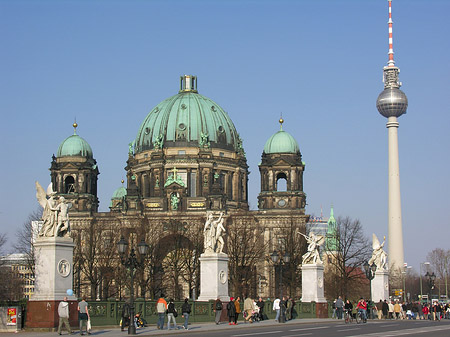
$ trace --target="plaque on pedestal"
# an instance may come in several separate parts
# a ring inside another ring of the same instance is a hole
[[[219,298],[224,302],[228,302],[230,298],[228,294],[228,258],[227,254],[221,253],[205,253],[200,256],[200,295],[197,301],[207,301]]]

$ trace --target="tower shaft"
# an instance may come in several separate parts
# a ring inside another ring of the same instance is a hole
[[[388,232],[389,266],[390,270],[396,270],[404,266],[404,257],[403,242],[402,225],[401,202],[400,184],[399,165],[398,134],[398,128],[399,124],[396,117],[389,117],[386,126],[388,129],[388,210]]]

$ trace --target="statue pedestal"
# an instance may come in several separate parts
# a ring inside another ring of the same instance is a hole
[[[71,325],[75,323],[77,318],[77,300],[75,296],[68,296],[66,292],[68,289],[72,289],[73,271],[73,254],[74,244],[72,238],[54,237],[39,237],[34,244],[35,254],[35,292],[28,302],[26,327],[51,328],[56,327],[58,323],[58,317],[57,308],[59,303],[66,296],[68,297],[71,322]]]
[[[377,270],[371,284],[371,293],[372,299],[375,303],[379,301],[380,299],[384,301],[384,300],[389,299],[389,272],[386,270]]]
[[[221,253],[203,253],[200,257],[200,295],[197,301],[204,301],[215,300],[219,297],[222,302],[227,302],[231,299],[228,294],[228,258],[227,254]]]
[[[325,303],[327,302],[324,296],[324,277],[323,279],[324,268],[323,264],[303,264],[302,267],[302,295],[301,302],[308,302]]]

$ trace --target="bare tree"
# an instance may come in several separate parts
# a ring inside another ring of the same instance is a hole
[[[256,267],[258,263],[264,259],[264,254],[267,248],[264,239],[264,230],[255,217],[242,214],[236,214],[231,216],[227,220],[227,224],[226,228],[228,235],[226,242],[226,246],[229,259],[229,277],[231,288],[231,292],[236,296],[241,295],[246,293],[252,296],[256,296]]]
[[[26,255],[27,259],[27,266],[31,273],[30,277],[34,278],[35,257],[33,243],[33,231],[36,230],[32,226],[33,221],[37,221],[41,220],[43,208],[39,207],[37,209],[31,212],[28,216],[26,221],[22,225],[16,232],[16,240],[13,246],[14,251],[21,253]]]
[[[435,272],[437,277],[441,279],[444,279],[447,275],[450,268],[450,250],[445,250],[441,248],[436,248],[431,251],[431,252],[427,254],[427,259],[430,261],[432,268]]]
[[[371,245],[369,240],[364,234],[362,226],[359,220],[353,220],[348,217],[343,218],[338,217],[336,221],[337,229],[337,243],[338,249],[335,251],[330,251],[326,253],[327,262],[331,269],[326,278],[326,294],[328,298],[336,298],[341,295],[345,297],[354,298],[357,292],[359,297],[365,293],[368,295],[368,282],[362,270],[362,266],[371,257]]]
[[[296,221],[291,215],[289,224],[278,229],[278,236],[283,241],[278,243],[281,244],[280,250],[283,254],[288,253],[290,257],[288,264],[276,266],[275,283],[275,292],[277,297],[279,293],[279,288],[277,292],[278,284],[286,285],[287,289],[282,293],[293,297],[300,296],[301,274],[302,257],[307,249],[307,245],[306,241],[299,233],[305,233],[305,225],[301,222]],[[283,268],[282,273],[283,279],[280,283],[279,276],[280,278],[279,268]]]

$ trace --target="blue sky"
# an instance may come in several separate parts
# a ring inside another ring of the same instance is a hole
[[[387,235],[387,137],[386,120],[376,111],[376,98],[383,89],[382,70],[388,59],[388,2],[384,0],[249,1],[12,1],[2,0],[0,4],[0,90],[1,134],[0,230],[13,240],[15,231],[38,206],[35,196],[34,180],[47,187],[51,157],[62,141],[73,133],[72,124],[75,116],[79,125],[77,133],[90,143],[100,170],[99,183],[100,210],[106,211],[112,194],[125,176],[128,143],[135,138],[140,125],[149,111],[162,100],[178,92],[180,74],[197,75],[199,92],[215,101],[229,113],[243,139],[251,172],[249,186],[251,207],[255,208],[260,183],[258,165],[265,141],[279,129],[278,120],[281,112],[285,120],[284,129],[297,139],[305,162],[304,189],[307,194],[307,214],[328,215],[332,203],[337,216],[348,216],[361,221],[367,234]],[[399,142],[405,260],[416,269],[434,247],[449,249],[450,221],[447,212],[450,205],[449,152],[450,100],[449,89],[450,67],[448,57],[450,49],[448,14],[450,10],[450,2],[443,0],[393,0],[395,59],[409,104],[408,113],[400,118]]]

